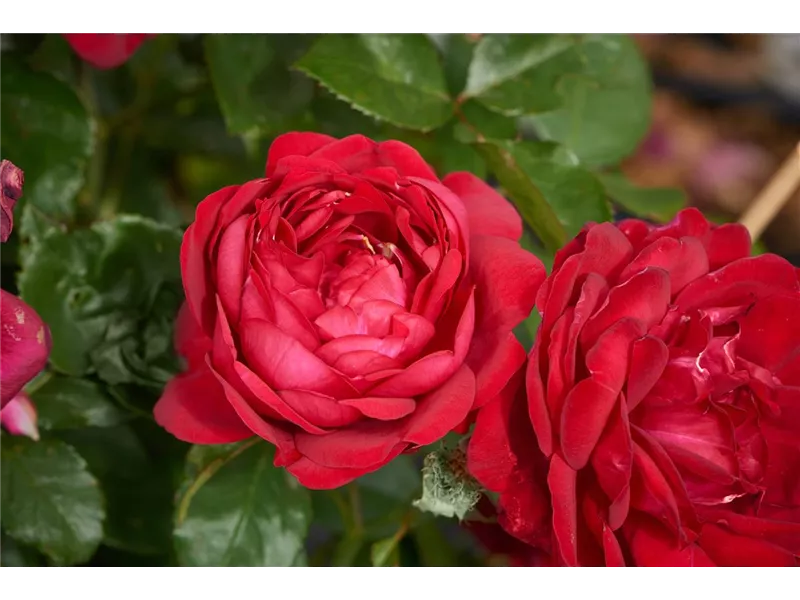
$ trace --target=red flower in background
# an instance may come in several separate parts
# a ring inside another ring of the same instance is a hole
[[[542,322],[527,368],[527,390],[508,390],[480,411],[469,449],[469,470],[489,489],[499,493],[500,525],[514,537],[550,554],[554,564],[573,565],[700,566],[795,565],[800,554],[800,273],[782,258],[769,254],[751,258],[748,233],[737,224],[713,228],[697,210],[689,209],[667,226],[654,228],[639,220],[591,225],[557,254],[552,272],[536,296]]]
[[[62,34],[73,49],[82,59],[99,69],[109,69],[117,67],[125,63],[135,52],[142,43],[155,34]]]
[[[4,290],[0,290],[0,408],[6,406],[22,389],[25,385],[43,369],[46,364],[51,346],[49,330],[35,311],[19,298]],[[13,227],[13,207],[21,196],[24,174],[20,169],[7,160],[2,160],[0,164],[0,209],[2,209],[2,243],[7,240]]]
[[[177,437],[193,443],[225,443],[258,435],[277,445],[276,465],[285,466],[307,487],[331,489],[377,469],[401,453],[438,440],[496,394],[525,361],[525,353],[511,330],[528,316],[544,273],[541,263],[517,244],[523,224],[513,207],[486,184],[469,173],[454,173],[441,181],[414,149],[393,140],[379,144],[359,135],[339,140],[311,132],[281,135],[270,148],[265,178],[223,189],[204,199],[184,237],[181,260],[187,301],[178,318],[177,347],[188,360],[188,372],[171,381],[155,409],[156,420]]]

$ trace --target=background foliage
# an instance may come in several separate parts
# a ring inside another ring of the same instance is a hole
[[[465,169],[495,184],[515,203],[528,226],[524,243],[549,265],[555,252],[588,221],[610,220],[619,210],[663,222],[685,203],[678,190],[637,190],[617,172],[617,163],[634,150],[649,126],[651,85],[647,69],[630,38],[612,35],[439,35],[161,35],[147,41],[124,67],[101,72],[80,61],[61,36],[2,36],[1,154],[24,170],[26,181],[13,235],[2,251],[2,285],[32,305],[51,327],[54,343],[49,369],[27,387],[39,411],[40,442],[2,434],[2,565],[472,565],[486,559],[454,519],[435,518],[412,504],[422,496],[421,456],[401,456],[385,468],[337,491],[311,493],[272,465],[272,448],[260,442],[193,448],[172,438],[153,423],[151,409],[167,379],[181,368],[171,344],[174,316],[182,298],[178,254],[182,232],[199,201],[220,187],[263,176],[266,151],[273,137],[290,130],[315,130],[339,137],[357,132],[376,139],[398,139],[415,146],[440,174]],[[424,506],[442,506],[434,478],[427,470]],[[528,348],[536,332],[537,313],[517,331]]]

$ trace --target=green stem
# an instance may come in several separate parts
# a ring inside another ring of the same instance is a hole
[[[108,131],[99,113],[91,68],[82,64],[80,74],[81,89],[84,101],[94,124],[94,149],[88,169],[86,187],[86,192],[78,208],[80,213],[81,220],[91,221],[98,210],[103,192],[104,177],[108,148]]]

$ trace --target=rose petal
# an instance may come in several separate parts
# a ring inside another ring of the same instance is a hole
[[[635,565],[641,567],[710,567],[716,565],[697,544],[682,545],[674,539],[666,529],[646,518],[640,518],[634,522],[629,520],[624,528],[625,534]]]
[[[476,322],[478,330],[489,329],[510,330],[527,318],[533,308],[536,294],[545,277],[544,267],[540,260],[532,254],[524,250],[515,242],[504,238],[489,236],[471,236],[471,249],[470,272],[476,285]]]
[[[216,279],[217,291],[230,321],[237,323],[239,319],[240,303],[248,259],[246,252],[246,240],[250,217],[243,215],[228,226],[222,235],[216,257]]]
[[[669,351],[663,341],[653,336],[646,336],[633,342],[626,395],[628,412],[632,412],[636,407],[647,395],[662,375],[669,359]]]
[[[706,246],[709,260],[710,270],[716,270],[736,260],[749,257],[751,253],[751,242],[749,233],[745,227],[738,223],[728,223],[712,229]]]
[[[503,389],[513,375],[524,364],[526,356],[524,348],[517,339],[513,332],[504,333],[492,332],[487,332],[474,338],[465,362],[476,375],[476,392],[474,409],[478,409],[493,398],[499,389]]]
[[[291,389],[304,389],[346,398],[355,395],[355,390],[344,378],[332,371],[330,367],[303,346],[295,339],[290,337],[269,322],[255,319],[242,322],[240,332],[242,351],[252,369],[271,387],[276,390]]]
[[[406,416],[414,412],[417,404],[414,400],[409,398],[362,397],[338,401],[340,405],[352,407],[356,409],[365,416],[374,419],[386,421],[396,420]]]
[[[762,540],[737,535],[721,527],[711,524],[705,524],[702,529],[698,543],[704,551],[718,566],[729,567],[792,567],[798,565],[797,557],[789,551]]]
[[[343,405],[332,397],[319,393],[302,390],[283,390],[276,392],[289,407],[308,421],[322,428],[338,428],[350,425],[362,419],[362,414],[354,408]]]
[[[297,432],[294,437],[297,450],[315,463],[326,467],[356,469],[371,468],[375,469],[387,462],[390,454],[398,447],[403,448],[408,446],[401,440],[406,425],[405,421],[382,421],[368,420],[353,424],[347,428],[333,431],[323,435],[314,435],[303,432]]]
[[[253,432],[248,428],[229,403],[220,384],[208,368],[204,368],[176,376],[168,382],[154,409],[155,421],[180,440],[198,444],[215,444],[236,442],[253,436]]]
[[[684,314],[696,308],[726,307],[748,304],[765,297],[787,291],[796,292],[800,289],[793,266],[783,258],[770,254],[764,254],[759,256],[738,260],[691,283],[675,298],[674,303],[680,312]]]
[[[643,333],[641,323],[630,319],[621,319],[601,336],[597,343],[587,354],[586,365],[591,374],[590,378],[582,380],[572,388],[565,399],[561,419],[561,445],[564,459],[573,469],[580,469],[584,467],[600,437],[625,382],[628,369],[628,356],[631,342]]]
[[[466,417],[474,402],[475,390],[475,376],[466,364],[461,366],[454,375],[440,387],[426,395],[418,401],[415,412],[409,417],[409,425],[403,439],[419,446],[430,444],[442,437]]]
[[[762,299],[756,303],[739,322],[740,334],[736,348],[737,354],[773,372],[779,370],[781,366],[800,351],[800,294],[783,294]]]
[[[669,274],[671,295],[675,296],[689,283],[708,273],[709,267],[707,254],[700,240],[691,237],[677,239],[669,237],[662,237],[644,248],[623,271],[620,276],[620,281],[623,282],[649,267],[656,267],[664,270]]]
[[[291,132],[279,136],[271,143],[269,150],[266,165],[266,177],[271,177],[275,170],[278,161],[287,156],[297,155],[302,156],[309,156],[318,150],[335,141],[336,139],[326,135],[310,132]]]
[[[443,179],[442,183],[456,194],[463,202],[467,209],[470,232],[471,236],[479,235],[503,237],[515,241],[519,240],[523,231],[522,219],[511,203],[485,182],[469,172],[458,172],[449,174]]]
[[[287,467],[288,471],[293,474],[302,485],[307,488],[321,490],[338,488],[370,472],[375,471],[375,467],[361,468],[332,468],[318,464],[306,457],[300,457],[297,461]],[[398,446],[386,457],[385,462],[389,462],[402,452],[402,446]]]
[[[547,478],[548,486],[552,497],[553,525],[554,533],[558,543],[561,556],[567,566],[578,566],[577,514],[576,497],[577,474],[558,454],[554,454],[551,459],[550,468]]]
[[[39,441],[39,435],[37,413],[35,406],[28,395],[24,392],[20,392],[0,410],[0,424],[12,435],[20,435],[28,437],[35,441]]]
[[[528,363],[526,374],[526,386],[528,401],[529,417],[534,430],[539,447],[545,456],[549,456],[554,452],[553,435],[553,424],[545,398],[545,392],[541,374],[541,330],[537,335]]]
[[[608,526],[613,530],[618,529],[627,517],[630,499],[630,485],[633,462],[633,449],[627,415],[627,410],[624,400],[620,398],[592,455],[591,462],[600,486],[611,501],[608,513]]]

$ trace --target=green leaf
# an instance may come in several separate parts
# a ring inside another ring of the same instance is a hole
[[[304,75],[288,70],[282,59],[285,55],[286,37],[303,43],[303,36],[248,35],[238,34],[234,35],[204,35],[206,57],[214,87],[229,131],[233,133],[244,134],[252,131],[277,132],[285,129],[286,119],[300,113],[308,106],[313,94],[313,83]]]
[[[182,298],[179,259],[181,232],[139,216],[123,215],[109,221],[95,223],[91,229],[68,232],[54,230],[33,246],[24,263],[19,282],[22,297],[34,307],[50,327],[53,343],[50,359],[55,369],[76,377],[95,370],[101,378],[112,384],[132,382],[161,388],[179,368],[172,346],[173,322]]]
[[[443,70],[435,47],[428,37],[417,34],[390,35],[354,34],[330,34],[319,37],[310,50],[295,66],[317,80],[336,95],[350,103],[356,109],[399,126],[426,131],[443,125],[452,114],[453,107],[448,94]]]
[[[677,188],[641,188],[634,185],[622,173],[605,173],[596,175],[611,199],[635,216],[647,218],[659,222],[668,222],[687,204],[685,194]]]
[[[603,187],[594,175],[582,167],[566,163],[559,155],[559,149],[551,144],[539,142],[503,142],[501,146],[511,154],[520,168],[541,193],[546,201],[553,209],[569,237],[575,236],[588,221],[600,222],[610,220],[612,215]]]
[[[566,74],[559,79],[556,90],[561,98],[561,107],[552,111],[531,116],[530,120],[541,137],[559,142],[574,153],[582,162],[593,165],[614,164],[632,152],[647,132],[650,123],[651,99],[651,84],[648,68],[632,39],[622,35],[593,35],[585,37],[577,48],[582,64],[581,71]]]
[[[146,448],[142,440],[150,441],[168,435],[154,425],[139,433],[132,424],[113,427],[94,427],[60,432],[59,436],[75,448],[87,462],[90,470],[100,481],[106,500],[107,516],[104,525],[104,545],[139,554],[163,554],[171,551],[174,486],[175,476],[183,465],[186,444],[173,444],[172,448]]]
[[[467,128],[465,133],[462,129],[458,134],[459,140],[467,142],[472,142],[479,138],[506,139],[515,138],[519,132],[516,120],[504,116],[488,109],[483,105],[473,100],[468,100],[458,107],[465,123],[462,123],[462,127]]]
[[[5,567],[39,567],[46,566],[44,559],[36,550],[21,544],[4,533],[0,533],[0,566]]]
[[[554,251],[564,245],[567,240],[567,233],[554,209],[547,201],[543,193],[534,183],[519,163],[513,142],[487,141],[475,143],[475,147],[487,163],[491,172],[495,175],[505,191],[514,202],[521,215],[545,246]]]
[[[407,526],[404,523],[399,530],[392,536],[378,541],[372,544],[371,549],[370,556],[373,567],[400,566],[399,545],[407,530]]]
[[[564,74],[581,70],[580,58],[575,49],[579,36],[552,34],[519,35],[513,34],[492,34],[482,36],[476,47],[470,68],[464,97],[474,98],[494,110],[512,116],[555,109],[563,103],[556,90],[557,83]]]
[[[2,445],[2,489],[3,527],[6,532],[20,542],[32,545],[45,554],[57,565],[69,565],[88,561],[102,540],[102,525],[104,517],[103,499],[96,480],[87,469],[86,463],[72,447],[60,441],[45,439],[35,443],[26,438],[3,435],[0,441]]]
[[[429,34],[429,36],[438,49],[442,57],[444,71],[448,89],[451,95],[456,96],[464,89],[467,80],[468,72],[476,42],[472,40],[465,34]]]
[[[0,84],[0,144],[3,150],[3,158],[11,161],[25,172],[25,183],[22,203],[31,204],[47,216],[58,221],[68,222],[74,217],[76,197],[83,184],[85,167],[93,145],[93,124],[80,100],[70,87],[48,74],[31,71],[4,53]]]
[[[196,446],[189,453],[185,480],[177,502],[175,541],[179,562],[185,566],[291,566],[304,551],[304,541],[311,517],[311,504],[307,490],[299,485],[286,471],[272,466],[274,448],[266,442],[250,440],[242,443],[219,446]]]
[[[39,427],[44,430],[69,429],[92,426],[103,427],[113,426],[122,422],[127,418],[126,414],[113,404],[100,385],[89,380],[54,375],[48,379],[31,394],[37,408]]]

